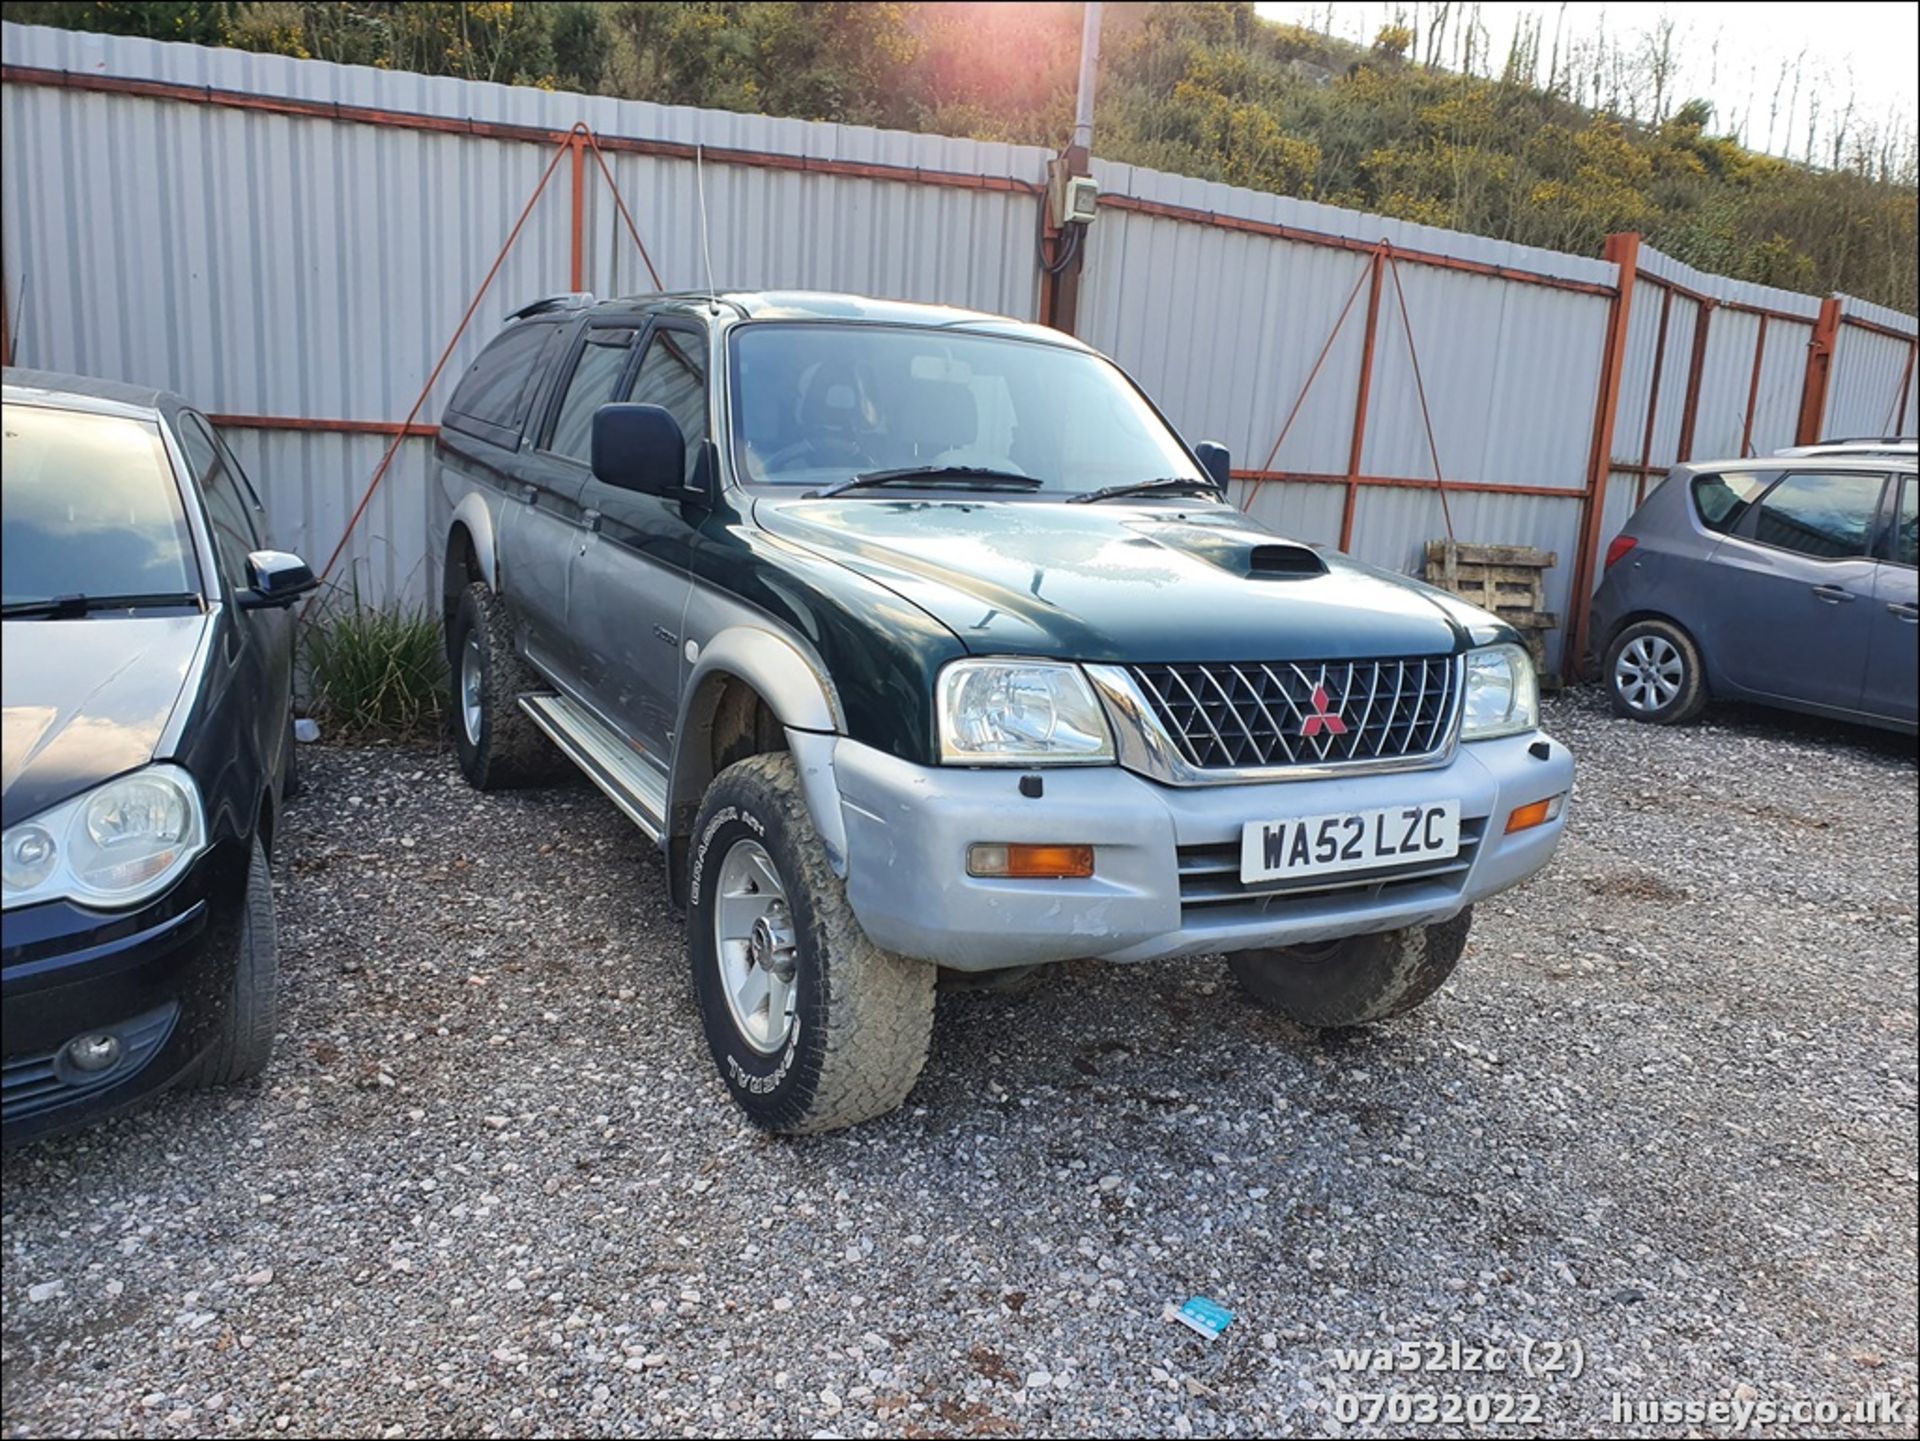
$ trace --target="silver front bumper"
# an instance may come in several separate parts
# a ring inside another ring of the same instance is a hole
[[[883,948],[958,969],[979,971],[1083,957],[1130,961],[1312,942],[1446,920],[1468,905],[1513,886],[1547,864],[1560,839],[1565,817],[1510,836],[1503,831],[1511,810],[1571,789],[1575,767],[1567,748],[1538,733],[1462,745],[1447,766],[1428,770],[1252,785],[1185,788],[1160,785],[1117,767],[1045,769],[1043,797],[1022,797],[1018,772],[917,766],[843,738],[834,745],[832,767],[844,821],[849,901],[870,937]],[[1461,802],[1462,855],[1448,866],[1315,877],[1284,892],[1239,885],[1237,854],[1246,822],[1446,800]],[[1071,882],[977,879],[966,874],[967,849],[976,841],[1095,845],[1095,877]],[[1545,740],[1545,759],[1529,752]]]

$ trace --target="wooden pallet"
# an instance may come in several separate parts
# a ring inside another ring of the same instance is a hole
[[[1426,545],[1425,580],[1499,616],[1523,634],[1544,686],[1554,684],[1545,664],[1545,633],[1558,627],[1560,617],[1545,608],[1545,573],[1557,564],[1557,553],[1521,546],[1487,545],[1435,540]]]

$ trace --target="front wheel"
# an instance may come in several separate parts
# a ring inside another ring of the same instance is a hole
[[[862,931],[811,821],[790,754],[752,756],[727,768],[708,790],[694,828],[687,919],[692,979],[711,1053],[728,1091],[756,1124],[779,1133],[808,1134],[844,1128],[891,1111],[907,1097],[929,1053],[937,968],[882,951]]]
[[[1461,957],[1471,925],[1471,906],[1452,919],[1434,925],[1349,937],[1316,945],[1231,952],[1226,958],[1236,979],[1257,1001],[1300,1025],[1324,1030],[1358,1026],[1404,1014],[1426,1001],[1449,978]]]
[[[277,1002],[277,932],[269,864],[263,844],[257,836],[252,843],[234,975],[218,1037],[203,1063],[197,1081],[202,1086],[226,1085],[255,1075],[264,1069],[272,1052]]]

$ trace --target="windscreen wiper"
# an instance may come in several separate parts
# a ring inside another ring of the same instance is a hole
[[[0,618],[79,618],[95,611],[186,606],[198,607],[200,599],[196,593],[152,593],[94,596],[76,593],[43,599],[9,602],[0,607]]]
[[[1122,485],[1111,486],[1069,497],[1068,503],[1083,504],[1094,503],[1114,498],[1136,495],[1165,494],[1209,495],[1220,499],[1223,493],[1213,482],[1192,477],[1169,477]]]
[[[813,493],[819,497],[830,497],[857,489],[879,487],[892,484],[953,485],[986,490],[1037,490],[1044,484],[1040,479],[1015,472],[980,466],[950,465],[926,465],[873,471],[856,475],[847,481]]]

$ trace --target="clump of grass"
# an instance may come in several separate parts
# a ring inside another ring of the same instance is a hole
[[[357,597],[352,605],[318,617],[306,630],[305,643],[309,685],[315,713],[341,739],[426,740],[439,734],[447,676],[444,642],[438,621],[423,608],[381,609],[359,603]]]

